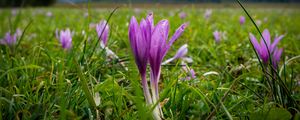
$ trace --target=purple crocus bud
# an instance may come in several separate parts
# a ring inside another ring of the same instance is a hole
[[[100,23],[96,25],[96,29],[98,36],[98,38],[100,38],[102,42],[106,47],[108,38],[109,31],[109,27],[106,21],[107,20],[104,20],[100,21]]]
[[[245,23],[245,17],[244,16],[240,16],[239,19],[239,21],[241,25]]]
[[[204,15],[205,19],[209,19],[212,13],[212,10],[210,9],[206,9],[205,14]]]
[[[221,32],[220,32],[216,30],[213,32],[213,34],[214,38],[216,42],[216,43],[220,43],[221,39]]]
[[[5,45],[12,46],[16,44],[17,38],[17,34],[12,34],[9,32],[6,33],[4,38],[0,40],[0,44]]]
[[[182,19],[185,19],[187,15],[186,13],[182,11],[182,12],[179,13],[179,17]]]
[[[155,93],[152,96],[153,103],[156,103],[159,99],[158,83],[160,78],[161,64],[164,57],[175,40],[176,40],[180,37],[187,25],[188,24],[182,24],[176,31],[169,41],[170,42],[167,42],[169,31],[169,24],[168,20],[161,20],[155,27],[152,34],[151,41],[150,52],[150,56],[149,61],[151,70],[150,77],[151,87],[152,93]],[[154,109],[154,113],[158,113],[159,110],[160,112],[159,116],[162,116],[161,110],[159,105]]]
[[[146,77],[146,73],[147,65],[149,57],[150,42],[152,34],[154,24],[153,21],[153,16],[151,12],[147,17],[146,19],[142,19],[139,25],[135,17],[133,16],[130,21],[129,28],[129,38],[132,51],[134,55],[136,65],[137,65],[142,81],[142,83],[144,94],[147,104],[152,104],[152,100],[149,89]]]
[[[263,38],[264,38],[265,42],[264,42],[262,38],[261,38],[259,43],[252,33],[249,34],[251,43],[252,43],[257,53],[264,64],[267,64],[270,58],[271,55],[272,58],[272,63],[274,68],[277,68],[277,66],[280,60],[280,57],[282,53],[282,49],[278,49],[277,46],[277,45],[279,42],[284,36],[282,35],[278,37],[275,37],[275,38],[272,44],[271,42],[271,38],[270,33],[267,29],[265,29],[262,34]],[[269,53],[271,54],[270,56]],[[265,43],[266,42],[266,45]]]
[[[63,30],[62,29],[58,35],[58,31],[56,29],[56,34],[57,40],[58,38],[61,44],[63,46],[61,47],[67,50],[69,50],[72,46],[72,38],[71,33],[69,29],[64,30],[66,31]]]

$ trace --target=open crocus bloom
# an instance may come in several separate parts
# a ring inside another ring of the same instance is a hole
[[[167,52],[173,43],[180,37],[184,30],[186,26],[186,24],[181,25],[176,31],[174,35],[168,41],[169,28],[169,24],[168,20],[161,20],[155,27],[153,20],[153,15],[151,12],[146,19],[142,19],[139,25],[135,17],[132,17],[130,22],[129,29],[129,37],[132,51],[134,55],[136,63],[140,73],[142,80],[142,84],[147,104],[156,104],[159,99],[158,84],[160,76],[161,66],[162,61]],[[162,119],[162,112],[158,103],[153,112],[154,119]],[[150,74],[151,96],[150,94],[146,77],[146,72],[148,60],[150,64],[150,70],[151,70]]]
[[[56,34],[57,40],[58,38],[62,46],[62,48],[67,49],[67,50],[71,48],[72,46],[72,38],[71,33],[69,29],[64,30],[66,31],[63,30],[62,29],[58,35],[58,31],[56,31]]]
[[[265,42],[264,42],[262,38],[260,40],[260,44],[257,40],[255,36],[251,33],[248,35],[250,35],[250,39],[253,45],[259,56],[262,60],[264,64],[267,64],[271,56],[271,58],[273,67],[276,68],[277,68],[283,49],[281,48],[277,48],[277,45],[284,36],[282,35],[279,36],[274,39],[273,43],[271,43],[271,39],[270,32],[269,33],[268,29],[265,29],[262,34],[265,40]],[[271,55],[268,54],[270,53]],[[265,43],[266,42],[266,45]]]

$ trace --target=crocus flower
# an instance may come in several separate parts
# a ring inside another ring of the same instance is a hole
[[[9,33],[11,32],[7,32],[4,37],[4,38],[0,40],[0,44],[5,45],[12,46],[16,44],[17,38],[17,34],[16,33],[14,34]]]
[[[161,64],[164,65],[169,63],[177,59],[181,59],[186,62],[189,63],[190,63],[194,60],[190,59],[192,58],[186,57],[186,55],[188,51],[187,47],[189,46],[186,44],[185,44],[179,48],[177,52],[173,57],[168,59]]]
[[[279,36],[274,39],[273,43],[271,43],[271,37],[269,32],[268,29],[265,29],[262,34],[265,40],[265,42],[264,42],[262,38],[260,40],[260,44],[257,40],[255,36],[251,33],[249,34],[250,36],[251,43],[252,43],[254,47],[260,58],[264,64],[267,64],[271,56],[271,58],[273,67],[276,68],[277,68],[278,63],[279,63],[283,48],[277,48],[277,45],[284,36],[282,35]],[[270,53],[271,55],[268,54]],[[269,49],[269,53],[268,51]],[[266,42],[266,45],[265,43]]]
[[[66,31],[63,30],[62,29],[58,35],[58,30],[56,30],[56,34],[57,40],[58,38],[61,44],[63,46],[61,47],[67,50],[71,48],[72,46],[72,38],[71,33],[69,29],[64,30]]]
[[[131,46],[131,48],[135,58],[135,62],[137,66],[142,80],[142,84],[145,97],[147,104],[151,104],[152,103],[152,99],[150,94],[146,77],[146,73],[147,65],[149,57],[150,42],[152,34],[153,28],[154,30],[153,15],[151,14],[149,14],[146,19],[142,19],[139,25],[135,17],[133,16],[131,19],[129,26],[129,38]]]
[[[100,21],[100,23],[96,25],[96,29],[98,36],[98,38],[102,39],[101,40],[101,45],[102,43],[105,47],[107,44],[108,37],[109,31],[109,27],[106,21],[105,20],[101,20],[103,21]]]
[[[158,83],[160,78],[161,66],[162,61],[164,57],[175,40],[176,40],[180,37],[187,25],[186,24],[182,24],[176,31],[169,41],[170,42],[167,42],[169,31],[169,24],[168,20],[161,20],[155,27],[152,33],[151,39],[150,54],[149,60],[151,71],[150,76],[152,96],[153,103],[155,103],[159,100]],[[159,104],[157,105],[154,111],[160,111],[161,117],[162,115],[161,110]]]
[[[220,32],[216,30],[213,32],[213,34],[214,38],[216,42],[216,43],[220,43],[221,39],[221,32]]]
[[[147,103],[151,103],[155,104],[159,100],[158,89],[158,84],[160,76],[161,63],[164,57],[171,46],[176,39],[181,36],[186,26],[186,24],[181,25],[176,31],[172,38],[167,42],[169,30],[169,24],[168,20],[161,20],[155,27],[153,20],[153,14],[149,14],[146,19],[142,19],[139,25],[135,17],[132,17],[130,22],[129,29],[129,37],[132,51],[135,57],[135,61],[139,70],[140,74],[142,78],[142,84],[146,101]],[[146,77],[146,71],[148,62],[149,60],[151,72],[150,75],[151,90],[152,96],[150,94]],[[153,116],[157,119],[161,119],[162,115],[159,103],[155,108],[153,112]]]
[[[204,15],[205,19],[209,19],[212,13],[212,10],[210,9],[206,9],[205,14]]]
[[[179,17],[182,19],[185,19],[187,15],[186,13],[182,11],[182,12],[179,13]]]
[[[240,16],[239,19],[239,21],[241,25],[245,23],[245,17],[244,16]]]
[[[182,68],[188,75],[185,79],[185,80],[189,80],[194,79],[196,78],[196,74],[194,70],[194,69],[189,68],[185,65],[184,64]]]

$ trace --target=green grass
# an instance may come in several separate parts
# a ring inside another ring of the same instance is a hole
[[[131,51],[128,38],[128,26],[131,16],[135,16],[139,21],[147,15],[147,11],[153,11],[155,23],[162,19],[169,19],[171,35],[184,22],[188,21],[189,25],[182,36],[175,42],[165,58],[172,57],[180,46],[187,42],[189,51],[188,55],[195,61],[189,66],[195,70],[197,78],[187,81],[181,81],[187,75],[176,62],[171,65],[163,66],[160,82],[160,101],[165,103],[162,107],[165,119],[207,119],[215,110],[215,114],[210,116],[214,119],[267,119],[273,119],[269,116],[279,115],[288,118],[292,113],[296,120],[299,113],[286,112],[295,109],[299,111],[299,104],[298,108],[285,108],[272,101],[269,87],[266,86],[261,68],[249,41],[249,32],[254,33],[258,39],[259,34],[248,17],[244,25],[239,25],[239,16],[245,14],[241,8],[219,9],[214,9],[211,18],[207,21],[203,16],[205,9],[192,7],[180,9],[141,9],[141,13],[135,13],[134,9],[120,8],[113,14],[109,22],[110,32],[108,43],[108,47],[118,55],[128,68],[127,72],[117,59],[107,60],[104,51],[98,46],[90,58],[93,48],[97,40],[95,28],[89,28],[89,23],[97,23],[103,19],[107,19],[113,9],[90,9],[90,16],[84,17],[85,10],[77,9],[49,8],[27,8],[19,10],[20,14],[12,17],[10,9],[0,9],[0,38],[9,30],[15,31],[17,27],[23,30],[28,26],[19,45],[12,48],[0,45],[0,106],[2,119],[70,119],[152,119],[150,108],[146,107],[139,76]],[[286,34],[279,44],[285,51],[281,58],[280,67],[287,61],[292,58],[300,55],[300,21],[300,9],[267,8],[248,9],[252,18],[261,20],[260,31],[266,28],[270,30],[273,39],[275,35]],[[293,98],[299,103],[300,99],[298,80],[300,80],[300,61],[298,57],[286,65],[286,80],[292,92]],[[73,47],[71,51],[64,51],[55,37],[55,30],[69,28],[73,31]],[[221,40],[220,44],[216,44],[212,34],[214,30],[226,31],[226,38]],[[87,89],[94,97],[97,92],[100,97],[100,104],[95,106],[87,94]],[[177,14],[181,11],[187,12],[187,19],[181,20]],[[203,74],[214,70],[218,75],[203,76]],[[45,14],[50,10],[54,15],[48,18]],[[81,62],[82,55],[84,58]],[[86,89],[85,82],[88,86]]]

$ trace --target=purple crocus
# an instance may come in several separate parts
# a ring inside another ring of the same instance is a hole
[[[169,24],[168,20],[162,20],[154,27],[153,16],[151,12],[146,19],[142,19],[139,25],[135,17],[132,17],[130,22],[129,29],[129,37],[132,51],[135,57],[135,61],[137,65],[142,78],[142,84],[146,101],[147,103],[154,104],[159,100],[158,87],[159,77],[160,79],[161,64],[164,57],[173,43],[180,37],[184,30],[186,26],[186,24],[181,25],[176,31],[169,41],[167,42],[169,31]],[[150,81],[152,97],[150,94],[146,77],[146,72],[148,60],[150,64]],[[154,119],[161,119],[162,115],[162,112],[158,103],[153,112]]]
[[[135,17],[133,16],[131,19],[129,26],[129,38],[131,46],[132,51],[134,55],[136,64],[138,68],[142,80],[142,84],[145,97],[147,104],[152,104],[152,99],[150,94],[146,77],[146,73],[147,65],[149,57],[150,43],[151,38],[153,29],[154,29],[153,16],[152,14],[149,14],[146,19],[142,19],[139,25]]]
[[[105,47],[107,44],[108,37],[109,31],[109,27],[106,21],[107,20],[101,20],[99,24],[96,25],[96,29],[98,36],[98,38],[102,39],[101,40],[101,45],[102,43]]]
[[[185,19],[187,15],[186,13],[182,11],[182,12],[179,13],[179,17],[182,19]]]
[[[210,9],[206,9],[205,14],[204,12],[204,17],[205,19],[209,19],[212,13],[212,10]]]
[[[71,33],[69,29],[64,30],[66,31],[63,30],[62,29],[58,35],[58,30],[56,30],[56,34],[57,40],[58,38],[61,44],[63,46],[61,47],[67,50],[69,50],[72,46],[72,38]]]
[[[181,46],[173,57],[168,59],[161,64],[163,65],[167,64],[177,59],[181,59],[180,58],[184,61],[188,62],[188,63],[192,62],[192,59],[188,57],[186,57],[187,51],[188,53],[188,47],[187,49],[188,45],[186,44],[185,44]]]
[[[150,75],[151,87],[152,97],[153,103],[155,103],[159,100],[158,83],[160,78],[161,68],[161,64],[164,57],[175,40],[176,40],[180,37],[187,25],[188,24],[182,24],[176,31],[169,41],[167,42],[169,31],[169,24],[168,20],[161,20],[155,27],[152,33],[151,39],[150,54],[149,60],[151,71]],[[158,103],[154,111],[160,111],[161,116],[162,116],[162,112],[159,105]]]
[[[277,48],[277,45],[284,36],[285,35],[281,35],[277,37],[276,36],[272,44],[271,42],[271,38],[270,33],[268,30],[269,29],[265,29],[262,34],[265,40],[265,42],[264,42],[262,38],[260,40],[260,44],[257,40],[255,36],[251,33],[249,34],[250,36],[251,43],[252,43],[255,49],[259,56],[262,60],[263,63],[266,64],[268,63],[270,56],[271,58],[273,67],[276,68],[277,68],[283,49],[281,48]],[[270,53],[271,55],[268,54]],[[268,51],[269,49],[269,53]],[[265,43],[266,42],[266,45]]]
[[[213,32],[213,34],[214,38],[216,42],[216,43],[220,43],[221,39],[221,32],[220,32],[216,30]]]
[[[240,16],[239,19],[239,21],[241,25],[245,23],[245,19],[246,20],[244,16]]]
[[[12,34],[9,32],[7,32],[4,37],[4,38],[0,40],[0,44],[5,45],[12,46],[16,44],[17,38],[17,33],[13,34]]]
[[[196,74],[194,70],[195,69],[188,68],[185,64],[182,68],[184,71],[185,72],[189,75],[185,78],[185,80],[189,80],[194,79],[196,78]]]

